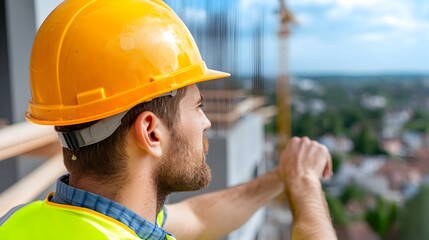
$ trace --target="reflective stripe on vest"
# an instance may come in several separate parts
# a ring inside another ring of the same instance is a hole
[[[26,205],[10,215],[3,223],[0,227],[0,239],[10,239],[16,240],[31,239],[35,240],[60,239],[68,240],[75,239],[131,239],[140,239],[133,230],[121,222],[92,210],[73,206],[53,203],[46,200],[44,201],[37,201]],[[166,240],[176,240],[172,237],[167,235]]]

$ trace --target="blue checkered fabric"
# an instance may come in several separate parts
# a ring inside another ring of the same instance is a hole
[[[173,236],[161,228],[162,226],[155,225],[144,219],[126,207],[120,204],[103,197],[68,185],[69,179],[69,175],[64,175],[57,180],[56,192],[50,200],[52,202],[86,208],[93,210],[117,220],[123,223],[134,231],[141,239],[150,240],[166,240],[166,235]],[[163,214],[167,214],[165,210]],[[166,218],[164,215],[164,222]]]

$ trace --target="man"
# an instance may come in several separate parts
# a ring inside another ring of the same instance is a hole
[[[201,108],[203,99],[195,83],[229,76],[229,74],[207,69],[190,33],[173,11],[160,0],[67,0],[54,10],[41,26],[35,38],[30,65],[32,97],[26,116],[29,121],[40,124],[54,125],[63,146],[64,162],[70,174],[58,179],[56,191],[44,200],[16,207],[0,219],[0,239],[215,239],[224,236],[241,225],[259,208],[285,190],[294,214],[293,239],[335,239],[319,178],[331,176],[331,158],[325,147],[307,138],[293,138],[281,156],[280,166],[276,170],[245,184],[228,189],[195,197],[182,202],[164,207],[164,201],[171,192],[196,190],[206,187],[212,178],[205,160],[208,144],[204,132],[210,128],[210,123]]]

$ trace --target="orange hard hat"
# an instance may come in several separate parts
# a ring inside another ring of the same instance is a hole
[[[51,13],[41,26],[35,38],[30,61],[30,80],[32,96],[26,116],[29,121],[39,124],[60,126],[84,123],[109,117],[125,111],[142,102],[148,101],[166,93],[198,82],[227,77],[228,73],[207,69],[193,38],[187,28],[170,7],[160,0],[66,0]]]

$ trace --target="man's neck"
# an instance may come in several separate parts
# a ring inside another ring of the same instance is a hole
[[[152,182],[151,178],[149,177],[151,173],[146,173],[142,172],[138,176],[130,177],[122,187],[113,187],[115,184],[104,184],[89,177],[83,177],[75,180],[71,174],[69,185],[96,194],[121,204],[130,209],[140,216],[152,223],[156,222],[157,214],[163,206],[165,198],[165,195],[158,196],[155,186]]]

